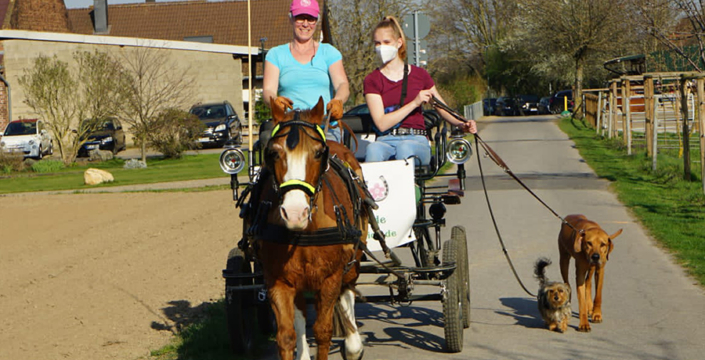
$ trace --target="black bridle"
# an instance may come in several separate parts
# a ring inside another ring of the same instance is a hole
[[[292,120],[278,123],[273,129],[271,133],[272,138],[269,142],[268,147],[272,146],[274,138],[286,137],[285,142],[286,146],[291,150],[298,146],[300,139],[300,127],[313,129],[318,136],[312,136],[308,131],[302,131],[308,137],[321,143],[323,147],[323,154],[321,155],[320,176],[316,185],[310,184],[303,180],[294,179],[279,183],[275,175],[273,179],[273,184],[276,192],[280,198],[287,192],[293,190],[301,190],[309,196],[312,206],[316,194],[320,190],[323,176],[328,167],[329,149],[326,143],[326,138],[322,128],[318,124],[314,124],[300,119],[300,111],[296,110]],[[283,133],[279,132],[287,128],[291,128],[289,132]],[[268,149],[269,154],[272,149]],[[267,162],[272,165],[271,161]]]

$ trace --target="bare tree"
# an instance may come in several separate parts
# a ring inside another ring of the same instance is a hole
[[[400,0],[330,0],[326,2],[330,10],[329,18],[332,36],[332,43],[342,54],[344,61],[344,66],[349,80],[351,93],[350,100],[354,104],[364,103],[363,90],[364,78],[378,66],[374,54],[374,46],[372,42],[372,30],[384,16],[392,15],[402,21],[403,16],[408,10],[404,2]]]
[[[703,12],[702,1],[698,0],[630,0],[631,5],[635,10],[635,24],[639,24],[658,44],[673,52],[694,71],[702,71],[702,65],[705,61],[705,16]],[[695,57],[700,59],[696,62],[692,52],[686,48],[694,46],[698,49]],[[649,51],[657,51],[657,46],[650,46]]]
[[[183,108],[187,105],[193,94],[192,87],[193,79],[188,68],[184,68],[175,61],[165,49],[142,47],[122,49],[117,58],[121,63],[127,76],[129,77],[119,113],[122,120],[130,125],[137,143],[141,149],[141,160],[146,162],[147,135],[158,114],[172,107]]]
[[[100,125],[97,121],[82,121],[88,119],[98,119],[114,114],[121,87],[117,86],[121,81],[121,73],[119,65],[112,61],[108,55],[97,51],[92,53],[86,51],[73,53],[76,66],[71,66],[66,62],[59,60],[56,56],[52,58],[41,56],[35,59],[33,67],[26,70],[19,82],[25,92],[26,98],[25,103],[45,121],[57,143],[62,161],[67,165],[73,163],[81,146],[87,141],[87,135]]]

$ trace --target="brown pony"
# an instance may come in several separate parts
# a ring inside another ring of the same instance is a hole
[[[259,199],[254,199],[261,221],[254,220],[256,230],[252,232],[278,328],[276,337],[280,358],[284,360],[293,359],[295,347],[298,359],[310,359],[305,326],[305,293],[313,293],[317,316],[313,329],[318,348],[317,360],[327,360],[332,337],[334,312],[343,320],[345,336],[345,349],[340,351],[349,360],[362,358],[362,344],[354,318],[355,283],[359,274],[359,262],[362,255],[360,243],[367,239],[368,213],[356,208],[350,182],[333,169],[333,157],[344,160],[347,166],[345,172],[352,174],[348,179],[361,176],[360,166],[347,148],[335,142],[326,142],[321,125],[323,118],[323,103],[322,98],[313,109],[304,111],[286,111],[271,102],[274,125],[271,138],[266,147],[260,182],[262,187]],[[353,187],[360,191],[362,182],[354,182]]]

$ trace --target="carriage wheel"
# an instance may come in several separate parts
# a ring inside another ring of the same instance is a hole
[[[250,330],[252,325],[257,321],[253,300],[255,295],[253,290],[243,291],[239,291],[235,290],[238,286],[254,284],[252,278],[242,278],[238,279],[226,278],[225,299],[225,306],[228,329],[231,347],[235,354],[250,354],[254,347],[254,332]],[[226,268],[233,274],[252,274],[252,270],[250,262],[239,248],[234,248],[229,252]]]
[[[452,239],[444,242],[443,247],[443,263],[455,263],[459,265],[454,272],[449,277],[445,279],[445,290],[443,302],[444,324],[444,331],[446,343],[445,347],[447,352],[454,353],[462,351],[463,345],[463,329],[462,298],[461,294],[463,293],[462,276],[458,271],[462,268],[458,261],[460,257],[462,249],[462,244],[456,239]]]
[[[461,265],[457,271],[461,271],[461,275],[463,288],[461,292],[461,301],[463,320],[463,328],[469,328],[471,321],[470,313],[471,311],[470,289],[469,268],[468,251],[466,233],[464,227],[460,226],[455,226],[452,228],[451,239],[460,243],[460,255],[458,259]]]

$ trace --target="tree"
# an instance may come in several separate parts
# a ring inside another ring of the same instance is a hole
[[[576,110],[581,106],[581,99],[579,95],[582,91],[586,68],[591,66],[590,60],[604,61],[604,56],[618,54],[626,48],[632,47],[633,29],[625,19],[630,10],[627,0],[517,0],[518,10],[515,20],[516,28],[510,43],[514,46],[525,46],[532,51],[526,51],[527,54],[538,54],[537,58],[545,60],[554,57],[558,59],[569,59],[572,63]]]
[[[690,0],[630,0],[635,15],[636,23],[641,25],[642,29],[662,46],[676,54],[679,59],[688,64],[680,67],[683,71],[685,66],[691,70],[701,72],[705,63],[705,16],[703,12],[702,1]],[[657,46],[653,45],[646,52],[656,51]],[[687,47],[696,48],[695,52]]]
[[[26,98],[25,102],[40,117],[45,121],[57,143],[62,161],[67,165],[73,163],[82,144],[87,141],[87,135],[103,123],[96,121],[82,121],[88,119],[99,119],[114,113],[121,88],[117,86],[122,80],[120,68],[105,52],[74,52],[74,59],[77,65],[73,67],[55,57],[40,56],[35,59],[33,67],[26,69],[19,81],[25,92]]]
[[[326,2],[329,7],[331,16],[329,18],[332,35],[331,43],[343,54],[344,66],[349,80],[351,97],[348,101],[355,105],[364,102],[363,91],[364,78],[378,66],[374,52],[374,46],[372,42],[372,30],[383,17],[388,15],[395,16],[401,23],[403,16],[407,11],[404,1],[398,0],[331,0]]]
[[[193,94],[192,87],[193,79],[188,68],[183,68],[179,63],[172,59],[169,53],[162,49],[142,47],[127,49],[122,49],[117,58],[121,63],[128,79],[125,85],[125,91],[122,95],[120,109],[118,113],[121,119],[131,126],[135,139],[141,150],[141,160],[146,162],[146,150],[148,142],[148,134],[158,114],[172,107],[182,108],[186,107]]]

